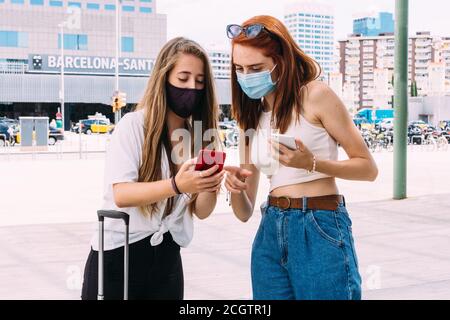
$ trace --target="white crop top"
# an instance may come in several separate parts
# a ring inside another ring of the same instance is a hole
[[[309,182],[329,177],[331,176],[316,172],[310,173],[306,170],[286,167],[282,165],[271,156],[268,141],[272,131],[270,123],[273,112],[263,112],[260,118],[259,126],[252,140],[251,149],[251,159],[253,164],[263,173],[267,175],[270,180],[270,192],[280,187]],[[302,116],[300,116],[300,122],[296,121],[295,115],[291,124],[288,129],[284,134],[300,139],[309,150],[320,160],[338,160],[338,148],[337,143],[324,128],[318,127],[310,123]]]

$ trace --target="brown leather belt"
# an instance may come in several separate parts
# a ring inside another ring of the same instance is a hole
[[[297,198],[279,197],[275,197],[269,196],[268,199],[269,205],[277,207],[283,210],[294,209],[302,209],[303,211],[312,210],[322,210],[335,211],[342,202],[345,207],[345,197],[341,195],[330,195],[326,196],[312,197]]]

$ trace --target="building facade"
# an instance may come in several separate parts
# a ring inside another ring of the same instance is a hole
[[[447,92],[449,92],[450,90],[450,37],[442,37],[442,38],[435,42],[435,47],[437,54],[436,53],[438,62],[443,63],[445,66],[445,75]]]
[[[215,79],[231,79],[231,55],[230,50],[224,49],[214,48],[212,47],[207,50],[210,61],[213,71]]]
[[[343,79],[344,84],[352,84],[358,93],[358,97],[352,102],[357,109],[370,107],[383,108],[392,107],[394,67],[395,40],[393,34],[381,34],[374,37],[363,37],[359,35],[352,35],[345,40],[339,41],[340,61],[339,66]],[[438,72],[433,64],[440,59],[441,55],[436,48],[436,44],[441,39],[433,37],[429,32],[419,32],[409,38],[409,75],[408,80],[410,87],[414,82],[418,96],[428,95],[430,91],[430,84],[437,86],[434,74]],[[442,49],[442,57],[447,55]]]
[[[334,71],[335,50],[334,41],[334,11],[332,6],[314,1],[301,1],[286,6],[285,11],[284,21],[290,32],[296,42],[304,52],[314,58],[322,68],[322,75],[324,78],[330,73]]]
[[[0,0],[0,114],[9,117],[47,115],[53,118],[60,106],[61,98],[64,97],[65,127],[69,128],[70,122],[100,112],[113,119],[110,103],[115,88],[116,22],[116,0]],[[121,6],[121,26],[119,70],[120,74],[119,89],[127,94],[127,102],[131,104],[139,102],[155,59],[160,49],[167,41],[167,20],[165,15],[156,13],[156,0],[123,0]],[[65,91],[61,94],[61,44],[62,40],[64,48],[64,73]]]
[[[394,28],[395,26],[393,14],[388,12],[380,12],[382,13],[361,14],[358,18],[354,19],[353,24],[353,34],[359,34],[362,36],[377,36],[383,33],[394,33]]]

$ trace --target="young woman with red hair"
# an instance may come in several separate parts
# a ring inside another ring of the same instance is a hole
[[[243,222],[249,221],[254,210],[261,171],[270,178],[270,193],[266,202],[261,205],[262,219],[253,244],[251,266],[253,295],[256,300],[287,299],[340,300],[361,299],[361,282],[351,227],[352,223],[347,210],[344,196],[340,195],[335,178],[358,181],[374,181],[378,174],[377,166],[343,103],[328,86],[317,80],[320,74],[320,68],[315,61],[304,53],[294,41],[287,29],[279,20],[269,16],[257,16],[240,25],[229,25],[227,29],[228,37],[232,39],[232,112],[241,129],[245,131],[245,140],[241,134],[241,167],[226,167],[227,173],[225,184],[231,195],[231,205],[236,216]],[[285,140],[275,139],[274,131],[295,139],[295,143],[287,147]],[[342,146],[350,159],[338,161],[338,145]]]

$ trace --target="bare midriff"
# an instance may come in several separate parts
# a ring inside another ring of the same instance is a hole
[[[329,177],[331,178],[327,178],[304,183],[280,187],[273,190],[270,194],[271,196],[278,197],[300,198],[303,197],[314,197],[330,195],[339,195],[339,190],[336,183],[336,179],[333,177]]]

